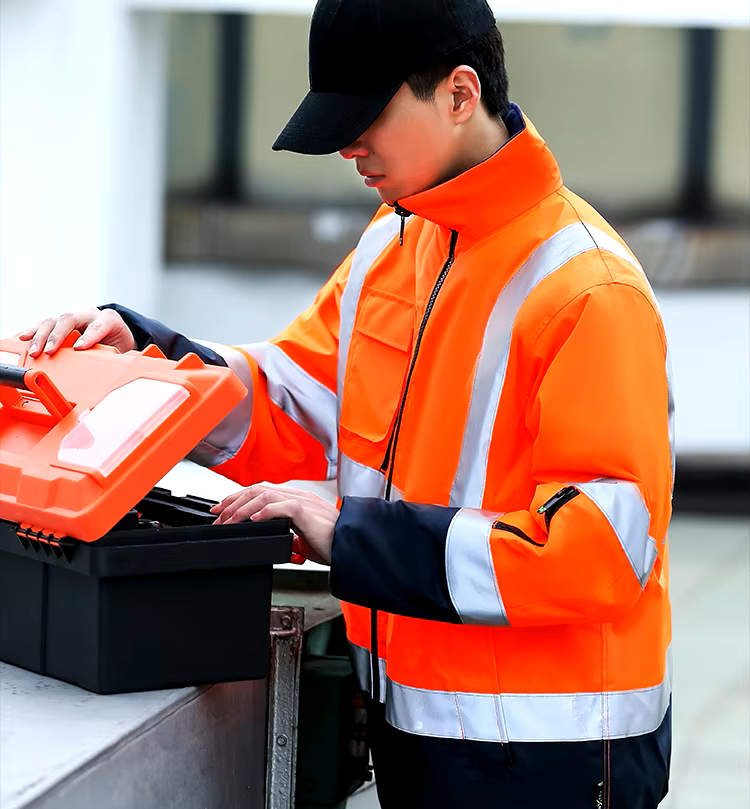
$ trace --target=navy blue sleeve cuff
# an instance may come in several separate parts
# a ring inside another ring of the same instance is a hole
[[[445,547],[448,528],[458,509],[399,501],[393,502],[372,498],[344,497],[333,537],[330,583],[332,595],[347,602],[374,609],[411,617],[455,623],[462,623],[450,599],[445,570]]]
[[[118,304],[112,303],[98,306],[99,309],[113,309],[119,313],[133,334],[137,349],[141,351],[151,344],[155,344],[165,355],[168,359],[177,360],[189,353],[196,353],[205,364],[227,367],[227,363],[223,357],[214,351],[190,340],[184,336],[170,329],[158,321],[146,317],[128,308]]]

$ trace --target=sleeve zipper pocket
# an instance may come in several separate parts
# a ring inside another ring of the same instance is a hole
[[[579,490],[573,486],[567,486],[560,490],[543,504],[537,511],[538,514],[544,514],[546,527],[548,532],[552,518],[562,506],[569,502],[580,494]]]

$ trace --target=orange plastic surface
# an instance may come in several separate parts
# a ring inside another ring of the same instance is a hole
[[[177,361],[167,360],[155,346],[122,354],[112,347],[98,346],[88,351],[74,351],[71,347],[78,335],[73,332],[54,356],[28,357],[29,343],[15,338],[0,340],[0,363],[33,369],[23,377],[29,391],[0,385],[0,518],[46,533],[94,542],[109,530],[246,395],[246,388],[229,368],[206,365],[193,353]]]

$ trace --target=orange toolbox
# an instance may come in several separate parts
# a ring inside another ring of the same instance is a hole
[[[214,526],[210,509],[214,502],[197,497],[173,497],[168,490],[152,487],[246,395],[246,389],[229,368],[206,365],[193,353],[177,361],[167,360],[156,346],[123,354],[107,346],[76,352],[71,347],[78,335],[74,332],[54,356],[28,357],[28,343],[13,338],[0,341],[0,660],[73,683],[100,694],[259,678],[266,676],[273,564],[291,560],[292,536],[288,520]]]

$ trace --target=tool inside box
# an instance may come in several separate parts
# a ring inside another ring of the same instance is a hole
[[[113,533],[151,529],[161,530],[191,526],[203,526],[212,524],[217,517],[209,512],[215,501],[189,495],[181,497],[173,496],[169,490],[155,487],[136,507],[128,511],[99,543],[108,539],[121,542],[122,536],[111,537]],[[153,536],[161,541],[166,537]]]

